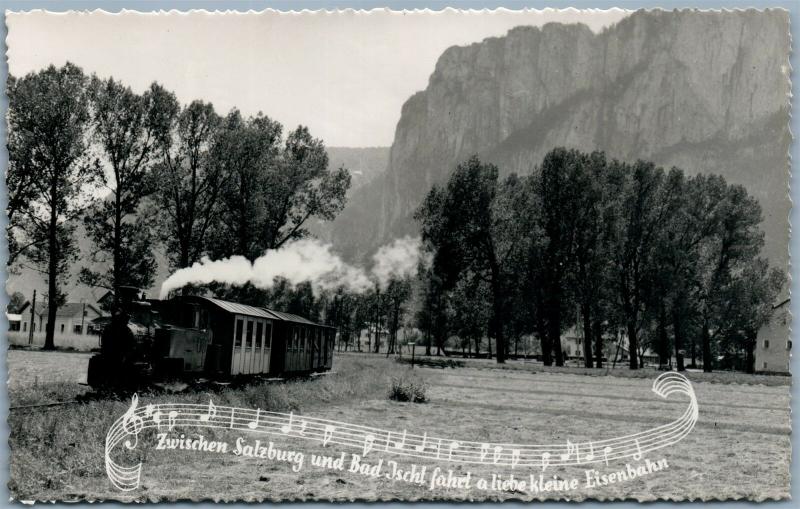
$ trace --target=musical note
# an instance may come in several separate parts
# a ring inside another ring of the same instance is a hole
[[[585,456],[585,460],[590,462],[594,460],[595,456],[594,454],[593,443],[590,442],[589,446],[590,448],[590,452]]]
[[[502,450],[502,446],[495,446],[494,449],[493,457],[493,461],[495,464],[499,461],[501,454]]]
[[[512,449],[511,458],[511,463],[512,469],[516,467],[516,466],[519,462],[520,458],[520,450],[518,449]]]
[[[390,446],[392,433],[393,432],[389,431],[387,433],[386,443],[385,441],[385,447],[384,451],[387,452],[388,452]]]
[[[136,447],[138,443],[138,435],[144,427],[143,421],[140,416],[135,415],[135,411],[138,404],[138,394],[134,394],[132,398],[132,403],[130,407],[123,416],[122,425],[124,432],[134,437],[134,441],[132,444],[129,439],[125,441],[124,444],[128,449],[132,449]]]
[[[178,412],[174,410],[169,412],[168,417],[168,430],[171,431],[173,430],[175,426],[178,413]]]
[[[363,449],[363,456],[365,456],[372,450],[375,439],[375,436],[372,434],[367,434],[365,437]]]
[[[638,439],[635,439],[635,441],[637,449],[637,453],[633,453],[633,458],[636,462],[637,461],[641,460],[643,455],[641,449]]]
[[[461,444],[457,441],[452,441],[450,444],[449,449],[449,453],[448,460],[452,459],[453,452],[454,450],[459,448]]]
[[[301,420],[300,427],[300,429],[296,431],[301,435],[304,435],[306,429],[308,424],[306,420]]]
[[[605,448],[604,446],[603,452],[606,465],[608,466],[608,454],[612,452],[613,450],[610,446],[606,446]]]
[[[488,443],[483,443],[481,447],[480,459],[482,463],[488,455],[490,447]]]
[[[152,417],[153,413],[154,413],[155,407],[153,404],[148,404],[145,408],[145,417],[148,418]]]
[[[572,454],[576,452],[576,448],[574,444],[572,444],[568,439],[567,441],[566,448],[566,452],[560,455],[560,459],[563,461],[567,461],[571,455]]]
[[[330,425],[325,425],[324,429],[323,440],[323,446],[326,446],[329,441],[331,440],[333,433],[334,432],[336,428],[334,426]]]
[[[156,409],[153,413],[152,415],[152,419],[160,431],[161,421],[161,414],[160,410]]]
[[[437,457],[436,455],[437,460],[440,459],[441,445],[442,445],[442,441],[441,437],[438,441],[437,450]]]
[[[551,455],[549,452],[544,452],[542,455],[542,471],[546,470],[550,463],[550,459]]]
[[[407,431],[405,430],[403,431],[402,440],[400,441],[395,441],[393,447],[396,449],[400,450],[404,449],[405,444],[406,440]]]
[[[260,408],[257,408],[257,411],[255,420],[247,423],[247,425],[249,429],[254,430],[258,427],[258,425],[260,417]]]
[[[208,413],[200,416],[200,420],[203,422],[209,422],[212,417],[216,417],[217,413],[217,409],[215,405],[214,406],[213,401],[209,400]]]
[[[427,436],[427,432],[425,432],[423,438],[422,442],[421,444],[414,447],[417,452],[422,452],[426,448]]]
[[[280,428],[281,432],[285,434],[289,434],[291,432],[293,423],[293,410],[289,415],[289,423],[281,426]]]
[[[231,407],[230,430],[231,429],[233,429],[234,425],[235,408],[233,407]]]

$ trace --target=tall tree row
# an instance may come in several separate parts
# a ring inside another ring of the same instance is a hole
[[[630,369],[638,369],[647,350],[656,352],[663,367],[672,364],[673,354],[679,370],[685,369],[685,356],[694,364],[701,358],[705,371],[713,370],[717,356],[734,351],[746,351],[751,365],[756,330],[770,320],[772,305],[785,284],[785,274],[759,257],[763,242],[760,205],[742,187],[728,184],[722,177],[701,174],[688,178],[681,169],[664,170],[644,160],[630,163],[607,159],[602,152],[586,153],[558,148],[549,152],[530,176],[499,178],[497,168],[474,157],[459,165],[445,185],[432,188],[417,212],[426,249],[433,254],[433,266],[420,274],[428,291],[418,322],[422,330],[434,331],[434,309],[454,308],[457,318],[444,334],[468,338],[476,328],[464,319],[464,310],[491,303],[485,330],[494,337],[497,362],[504,362],[509,340],[516,345],[522,336],[537,336],[543,363],[564,365],[561,335],[571,326],[583,333],[582,356],[585,367],[602,367],[607,341],[616,341],[618,350],[627,350]],[[475,291],[475,280],[487,285],[488,296]]]
[[[223,257],[242,254],[252,261],[266,251],[308,235],[307,225],[310,220],[331,220],[343,209],[351,178],[346,168],[330,169],[324,144],[302,125],[283,136],[283,125],[260,113],[248,118],[236,110],[221,118],[210,104],[196,100],[183,107],[174,95],[155,82],[141,94],[111,78],[87,77],[80,68],[69,63],[59,69],[54,66],[8,81],[9,109],[9,169],[6,179],[9,190],[8,218],[9,266],[28,263],[42,272],[47,282],[48,321],[45,348],[54,348],[55,313],[64,299],[63,288],[72,267],[80,268],[78,281],[87,285],[112,290],[117,297],[121,286],[150,287],[154,280],[157,250],[163,251],[172,269],[190,266],[204,256]],[[222,292],[263,304],[280,300],[302,314],[318,314],[319,303],[309,287],[269,293],[253,288],[218,288]],[[92,245],[87,259],[78,261],[76,230],[81,225]]]

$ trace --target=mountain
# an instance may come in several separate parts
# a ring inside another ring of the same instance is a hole
[[[371,182],[385,171],[388,164],[389,152],[389,147],[327,147],[326,149],[329,159],[329,168],[336,169],[342,167],[347,168],[351,174],[351,193]]]
[[[767,256],[777,265],[788,266],[788,154],[791,138],[789,130],[789,17],[784,10],[719,12],[679,11],[639,11],[597,34],[582,24],[548,24],[542,27],[517,27],[503,37],[488,39],[470,46],[449,48],[440,56],[426,89],[410,97],[403,106],[385,174],[354,192],[349,205],[330,227],[336,247],[351,259],[365,259],[376,247],[396,237],[418,231],[411,215],[433,183],[443,183],[458,163],[475,154],[498,165],[502,173],[528,174],[554,146],[568,146],[586,151],[604,150],[609,157],[630,161],[642,158],[666,167],[679,166],[689,173],[715,173],[747,188],[763,205]]]

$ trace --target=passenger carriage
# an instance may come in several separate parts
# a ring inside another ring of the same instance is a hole
[[[298,315],[211,298],[198,296],[181,296],[160,303],[160,312],[168,322],[170,317],[176,317],[182,326],[211,330],[211,339],[206,351],[205,370],[209,375],[228,376],[265,374],[280,375],[315,372],[331,369],[336,328],[315,323]]]

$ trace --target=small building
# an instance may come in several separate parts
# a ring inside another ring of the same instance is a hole
[[[93,304],[87,303],[67,303],[57,309],[56,313],[55,332],[56,335],[83,335],[92,333],[90,325],[94,319],[102,317],[103,313]],[[48,319],[48,309],[45,303],[37,303],[34,312],[34,332],[45,332]],[[22,320],[22,331],[27,332],[29,324],[29,315],[27,320]]]
[[[791,320],[789,307],[790,299],[788,298],[773,306],[773,314],[770,320],[758,331],[755,352],[755,373],[789,374],[792,342],[789,329]]]
[[[9,325],[9,331],[22,331],[21,327],[22,315],[20,314],[10,313],[6,312],[6,317],[8,321]]]

